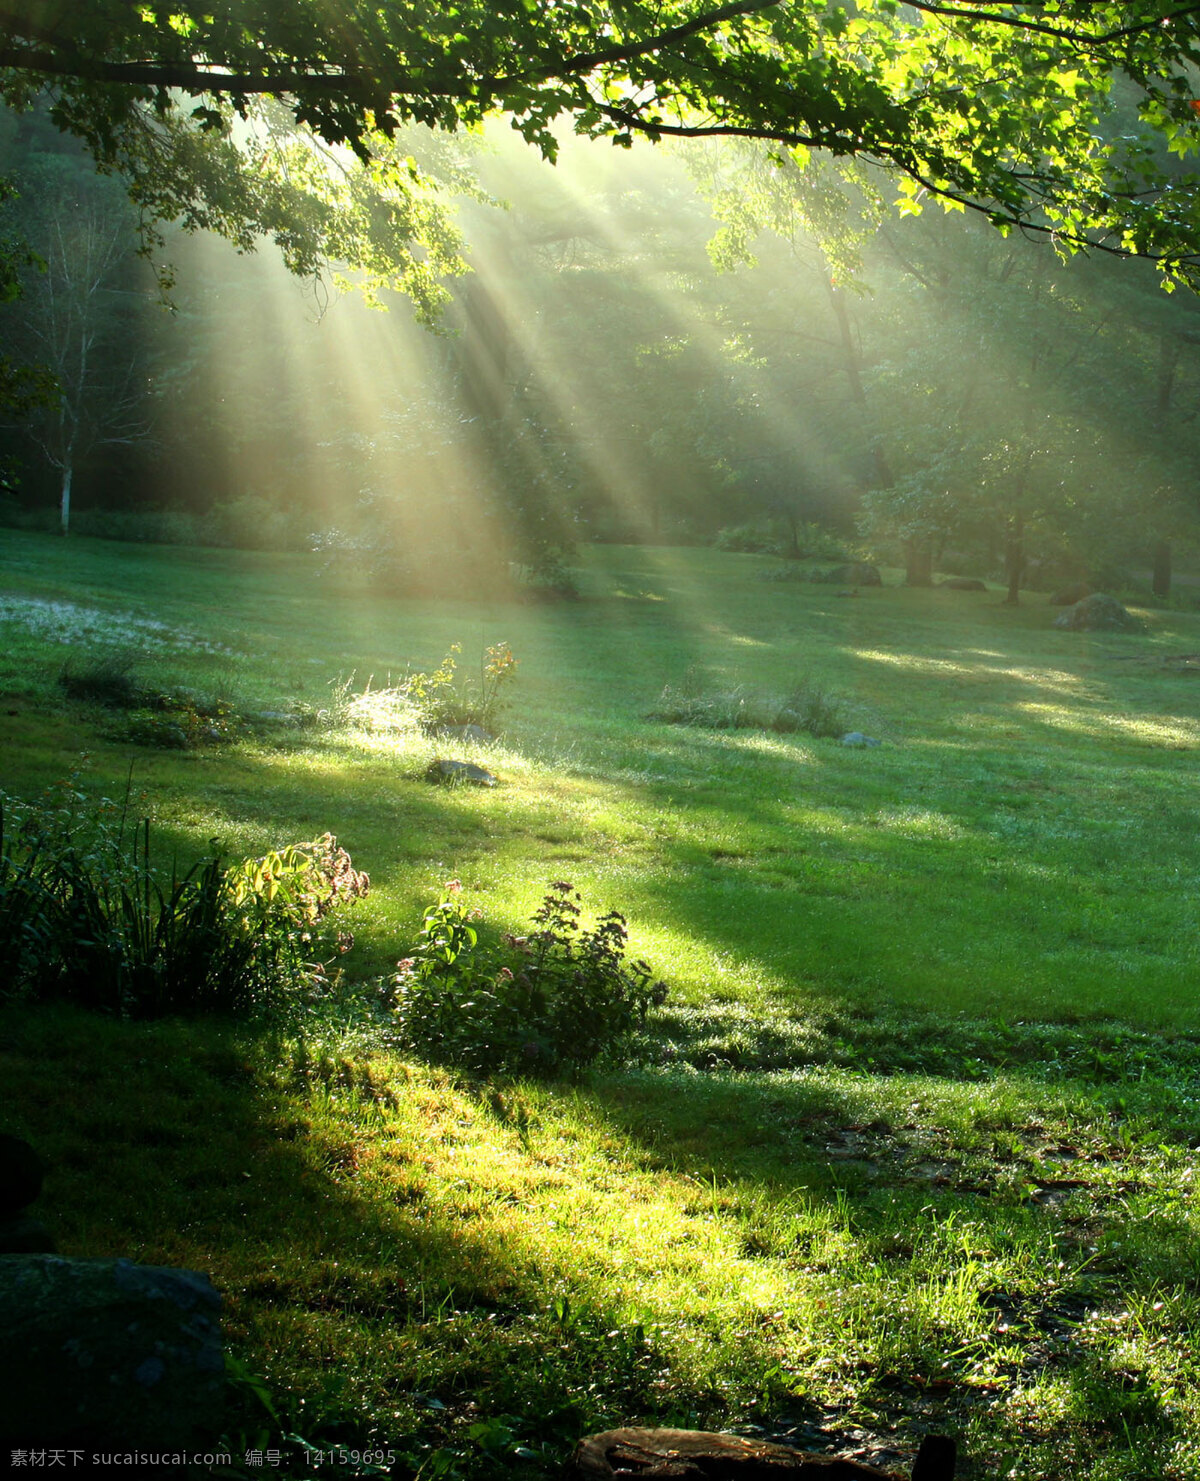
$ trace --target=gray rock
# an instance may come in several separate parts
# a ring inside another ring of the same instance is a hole
[[[1095,593],[1078,602],[1056,618],[1053,625],[1058,628],[1080,631],[1115,631],[1144,632],[1144,624],[1125,609],[1123,605],[1114,598],[1104,593]]]
[[[189,1443],[209,1444],[222,1431],[225,1386],[223,1349],[218,1321],[221,1298],[206,1275],[194,1271],[138,1265],[125,1259],[77,1259],[50,1254],[0,1255],[0,1329],[6,1336],[0,1351],[0,1439],[22,1446],[52,1444],[55,1448],[108,1442],[126,1450],[148,1446],[177,1449]]]
[[[280,725],[295,727],[300,725],[300,716],[290,711],[268,710],[253,711],[246,717],[253,723]]]
[[[440,759],[432,762],[425,772],[426,779],[434,783],[447,784],[469,784],[490,787],[496,786],[498,779],[484,768],[473,763],[456,760]]]
[[[883,744],[880,740],[858,731],[853,731],[844,734],[841,739],[841,745],[849,747],[875,747]]]
[[[941,588],[951,590],[977,592],[987,592],[986,582],[976,578],[949,577],[939,583]]]

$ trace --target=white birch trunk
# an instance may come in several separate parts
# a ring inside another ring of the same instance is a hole
[[[60,508],[60,532],[65,537],[69,532],[71,489],[73,469],[71,463],[67,463],[62,469]]]

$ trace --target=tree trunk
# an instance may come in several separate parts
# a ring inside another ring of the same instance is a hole
[[[1018,510],[1010,519],[1005,546],[1005,566],[1007,586],[1006,604],[1018,605],[1021,578],[1024,570],[1024,524],[1022,512]]]
[[[69,533],[71,492],[73,469],[72,464],[68,462],[62,468],[60,505],[60,532],[64,537]]]
[[[1164,334],[1160,341],[1159,371],[1155,413],[1156,426],[1160,428],[1165,424],[1170,412],[1172,398],[1181,351],[1181,341],[1173,334]]]
[[[1153,565],[1152,588],[1155,595],[1161,598],[1170,596],[1172,573],[1172,551],[1170,543],[1166,540],[1160,540],[1155,545],[1153,555]]]
[[[784,507],[783,514],[787,526],[789,544],[784,556],[788,559],[797,560],[801,558],[801,553],[798,536],[798,517],[795,509]]]
[[[930,543],[927,539],[911,539],[903,542],[903,549],[906,569],[905,584],[911,587],[932,587],[933,552]]]
[[[1170,412],[1178,365],[1182,349],[1181,342],[1177,336],[1164,334],[1161,341],[1158,392],[1156,404],[1155,425],[1160,433],[1165,429]],[[1161,539],[1155,542],[1153,553],[1152,590],[1157,597],[1166,598],[1170,595],[1172,575],[1172,552],[1169,540]]]
[[[829,284],[829,295],[843,353],[843,364],[852,400],[863,412],[867,411],[868,404],[860,373],[860,357],[843,297],[834,286]],[[876,472],[876,486],[882,489],[893,487],[894,477],[883,449],[876,443],[871,450]]]

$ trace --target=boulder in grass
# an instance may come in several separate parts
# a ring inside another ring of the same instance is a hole
[[[584,1438],[575,1451],[571,1475],[579,1481],[700,1481],[904,1481],[898,1474],[841,1457],[799,1451],[773,1443],[699,1431],[664,1429],[623,1428]],[[953,1481],[956,1453],[954,1442],[946,1437],[925,1437],[914,1464],[911,1481]]]
[[[124,1259],[77,1259],[50,1254],[0,1255],[0,1329],[6,1336],[0,1348],[0,1440],[19,1446],[116,1446],[123,1449],[206,1447],[223,1429],[225,1381],[224,1355],[219,1326],[220,1297],[207,1276],[190,1270],[143,1266]]]
[[[986,582],[976,578],[950,577],[943,580],[939,583],[941,588],[950,590],[974,592],[987,592]]]
[[[1118,600],[1104,593],[1094,593],[1075,604],[1054,620],[1054,627],[1078,631],[1113,631],[1144,632],[1144,624],[1130,613]]]
[[[440,759],[432,762],[426,770],[425,774],[426,780],[443,785],[458,785],[463,784],[494,787],[499,779],[486,769],[474,763],[457,760]]]
[[[842,735],[841,742],[843,746],[852,748],[877,747],[882,744],[878,738],[869,736],[859,731],[851,731]]]

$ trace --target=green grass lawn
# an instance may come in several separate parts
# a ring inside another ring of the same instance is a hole
[[[54,1165],[42,1207],[65,1249],[208,1268],[227,1294],[230,1343],[271,1390],[283,1429],[320,1444],[395,1450],[397,1475],[552,1475],[578,1432],[638,1420],[761,1427],[829,1447],[911,1455],[923,1426],[959,1435],[968,1476],[1139,1478],[1200,1476],[1194,1344],[1200,1276],[1192,1148],[1200,1139],[1200,1001],[1196,992],[1200,688],[1176,656],[1200,652],[1200,614],[1149,609],[1144,636],[1057,632],[1044,597],[1006,608],[1000,595],[761,581],[772,560],[699,550],[596,548],[584,553],[580,602],[530,605],[407,601],[331,587],[309,557],[160,549],[0,533],[0,787],[26,797],[76,770],[90,795],[121,796],[129,769],[163,856],[257,852],[331,829],[373,879],[345,968],[364,980],[389,969],[445,879],[460,877],[494,930],[518,928],[553,878],[571,878],[590,906],[627,913],[634,947],[670,982],[673,1000],[630,1061],[573,1086],[472,1085],[391,1055],[362,1028],[103,1023],[61,1010],[6,1009],[0,1047],[5,1127],[32,1138]],[[56,675],[118,645],[134,651],[146,679],[227,694],[242,711],[328,704],[335,681],[432,668],[457,640],[467,661],[504,639],[521,663],[500,741],[470,755],[502,778],[495,790],[432,788],[421,773],[447,746],[411,730],[263,728],[232,744],[174,752],[131,745],[119,714],[67,703]],[[758,730],[712,730],[648,720],[664,688],[782,699],[803,682],[820,687],[878,748]],[[309,1474],[294,1440],[290,1474]]]

